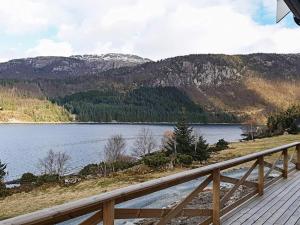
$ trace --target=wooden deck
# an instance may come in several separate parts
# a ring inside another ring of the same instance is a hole
[[[265,190],[265,194],[263,196],[255,197],[248,202],[238,208],[230,213],[226,215],[222,218],[222,225],[239,225],[244,224],[251,225],[249,224],[262,225],[260,224],[269,225],[273,224],[278,225],[295,225],[293,224],[300,225],[300,171],[296,171],[298,172],[293,173],[286,179],[281,180],[276,183]]]
[[[46,209],[5,220],[0,222],[1,225],[51,225],[77,218],[86,215],[86,218],[78,224],[83,225],[97,225],[102,221],[104,225],[114,225],[117,219],[128,219],[151,218],[158,220],[157,225],[168,225],[174,218],[181,217],[205,217],[205,221],[201,222],[201,225],[240,224],[274,224],[281,225],[286,224],[291,225],[296,224],[300,224],[300,142],[295,142],[289,144],[265,150],[240,157],[164,177],[116,190]],[[116,205],[154,193],[199,178],[203,178],[200,183],[193,191],[171,208],[121,208],[115,207]],[[210,191],[212,198],[211,205],[201,209],[192,209],[187,207],[189,203],[205,189],[212,182],[212,188]],[[245,164],[252,165],[241,177],[237,178],[224,175],[222,172],[229,169],[243,166]],[[230,199],[241,185],[245,186],[254,190],[234,202],[230,202]],[[221,182],[233,184],[231,188],[221,199]],[[256,169],[255,181],[251,181],[247,180],[251,174]],[[271,172],[276,170],[279,176],[270,180],[271,176]],[[277,159],[273,160],[269,156],[274,155]],[[282,165],[277,165],[281,159]]]

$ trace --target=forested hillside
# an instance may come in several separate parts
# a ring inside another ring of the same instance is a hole
[[[46,99],[34,97],[31,92],[23,92],[15,88],[5,87],[0,87],[0,122],[64,122],[71,121],[71,115],[65,110],[61,107],[57,105],[52,103]]]
[[[216,115],[234,115],[244,121],[251,119],[263,124],[270,113],[286,109],[291,105],[300,103],[300,54],[261,54],[239,55],[216,55],[210,54],[179,56],[154,62],[137,56],[109,54],[98,56],[43,57],[15,60],[5,63],[0,63],[0,78],[6,82],[11,82],[16,89],[26,91],[34,87],[34,97],[40,99],[60,99],[60,104],[65,106],[73,112],[78,113],[77,119],[85,121],[107,121],[116,120],[143,121],[150,117],[149,121],[162,120],[171,121],[175,117],[168,110],[160,108],[162,103],[177,101],[178,95],[165,99],[158,98],[151,92],[148,97],[134,98],[128,94],[138,92],[143,87],[155,88],[166,87],[173,87],[182,92],[191,101],[203,110],[202,114],[190,112],[190,120],[213,121],[224,122],[228,121],[227,116],[212,116]],[[112,102],[106,103],[101,101],[95,104],[89,99],[94,97],[89,95],[92,91],[100,91],[98,98],[104,100],[107,93],[101,93],[105,90],[113,90],[117,93],[111,94],[110,99],[122,99],[117,103]],[[81,96],[86,91],[84,101],[66,99]]]
[[[155,88],[143,87],[142,88],[134,89],[127,92],[121,92],[114,90],[91,91],[78,93],[60,98],[55,98],[53,101],[63,106],[74,114],[78,115],[77,118],[80,121],[86,121],[109,122],[113,121],[130,122],[176,122],[180,113],[183,108],[186,112],[190,122],[237,122],[237,118],[229,114],[220,112],[212,113],[206,111],[198,105],[193,102],[185,93],[174,87],[159,87]]]

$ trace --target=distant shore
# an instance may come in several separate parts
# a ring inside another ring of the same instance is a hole
[[[0,122],[0,125],[15,124],[30,124],[34,125],[39,124],[43,125],[44,124],[63,125],[67,125],[86,124],[91,125],[95,124],[95,125],[99,124],[118,125],[161,125],[174,125],[177,123],[175,122],[34,122],[18,121],[14,121],[12,122]],[[188,123],[191,125],[230,125],[234,126],[239,125],[244,125],[241,123]]]

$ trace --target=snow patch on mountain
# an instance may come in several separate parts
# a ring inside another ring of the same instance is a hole
[[[146,58],[142,58],[142,57],[136,55],[126,54],[113,53],[109,53],[107,54],[98,54],[100,55],[94,54],[76,55],[71,56],[69,57],[73,58],[90,61],[90,62],[101,61],[119,61],[133,63],[139,64],[149,62],[151,62],[151,60]]]

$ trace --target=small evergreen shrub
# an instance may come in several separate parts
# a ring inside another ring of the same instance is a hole
[[[79,171],[79,175],[83,176],[94,175],[100,175],[104,176],[108,175],[112,172],[116,172],[128,169],[136,165],[137,163],[134,161],[127,159],[129,160],[123,160],[110,163],[104,162],[102,162],[98,164],[89,164]]]
[[[298,134],[300,130],[297,124],[296,123],[295,121],[294,124],[293,122],[288,130],[288,133],[291,134]]]
[[[21,184],[31,184],[37,182],[37,176],[33,175],[35,174],[29,173],[24,173],[21,178],[20,181]]]
[[[171,161],[169,157],[168,157],[162,152],[154,152],[156,153],[149,154],[143,157],[142,159],[145,165],[149,166],[149,167],[158,169],[161,168],[165,167]]]
[[[6,187],[4,183],[0,182],[0,198],[3,198],[9,195],[9,192]]]
[[[39,176],[37,179],[37,184],[40,185],[47,183],[58,183],[59,181],[59,175],[55,174],[46,174]]]
[[[193,161],[193,157],[189,155],[183,154],[179,154],[178,156],[177,154],[176,161],[177,163],[182,165],[187,166],[191,165]]]
[[[229,148],[229,143],[223,139],[220,139],[216,144],[215,148],[214,149],[215,151],[219,151],[224,150]]]
[[[117,161],[115,162],[110,164],[109,166],[114,168],[114,171],[120,171],[128,169],[134,166],[135,164],[134,162],[130,161]]]
[[[83,176],[92,175],[97,175],[100,171],[99,165],[97,164],[89,164],[87,165],[82,169],[79,171],[79,175]]]

